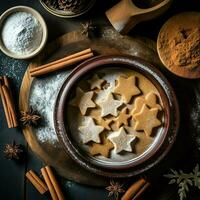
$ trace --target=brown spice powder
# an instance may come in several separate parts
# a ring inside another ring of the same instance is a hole
[[[164,65],[171,71],[178,75],[191,78],[194,77],[200,77],[200,13],[194,12],[185,12],[187,13],[182,13],[173,17],[166,22],[159,33],[157,46],[159,55]]]

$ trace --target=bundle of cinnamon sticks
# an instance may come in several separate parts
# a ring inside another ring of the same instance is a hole
[[[95,56],[90,48],[82,51],[63,58],[52,62],[38,67],[34,68],[30,70],[30,74],[32,77],[36,77],[40,76],[56,71],[67,67],[80,62],[87,59],[93,57],[91,56]]]
[[[53,200],[63,200],[65,199],[63,194],[55,177],[53,173],[53,172],[49,166],[44,166],[46,167],[41,168],[42,175],[44,179],[45,183],[33,172],[33,170],[28,171],[26,174],[27,179],[29,180],[40,193],[43,194],[48,191],[49,191]]]
[[[46,183],[50,193],[53,200],[63,200],[65,199],[63,194],[62,193],[62,192],[54,175],[50,167],[48,166],[44,167],[41,170],[43,177]]]
[[[18,126],[18,121],[17,119],[15,106],[12,94],[11,89],[9,82],[8,77],[4,76],[2,77],[0,77],[0,93],[3,105],[6,118],[7,122],[9,128],[13,128]]]

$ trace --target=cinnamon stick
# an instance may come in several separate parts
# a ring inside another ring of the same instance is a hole
[[[50,167],[48,166],[44,167],[41,170],[43,176],[47,185],[53,200],[63,200],[65,199],[63,194],[62,193],[62,192],[54,175]]]
[[[143,179],[140,179],[136,182],[131,185],[126,192],[122,197],[121,200],[138,200],[150,185],[150,183],[146,181],[146,180],[142,178]]]
[[[9,86],[9,81],[7,77],[5,76],[1,77],[0,78],[0,93],[3,105],[6,118],[7,122],[9,128],[13,128],[18,126],[18,121],[16,116],[16,112],[13,98],[10,85]]]
[[[52,183],[57,194],[59,200],[64,200],[64,197],[61,190],[55,177],[50,167],[48,166],[45,167],[48,175]]]
[[[67,67],[92,57],[94,55],[91,49],[86,49],[86,50],[76,53],[66,57],[41,66],[30,70],[30,75],[33,77],[41,76],[42,75],[56,71]]]
[[[41,194],[43,194],[48,191],[48,188],[47,187],[39,177],[31,170],[27,172],[26,175],[27,178],[34,186]]]

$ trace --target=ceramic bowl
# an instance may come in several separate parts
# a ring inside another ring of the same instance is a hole
[[[87,5],[80,11],[75,13],[68,11],[59,10],[52,7],[46,4],[45,3],[43,0],[39,0],[41,4],[44,8],[45,10],[54,15],[58,17],[65,18],[72,18],[77,17],[84,14],[90,10],[93,6],[95,4],[96,0],[90,0],[88,1],[88,5]]]
[[[40,53],[45,46],[47,40],[48,34],[48,32],[46,24],[42,16],[35,10],[29,7],[23,6],[15,6],[17,7],[13,7],[5,11],[0,17],[0,27],[3,27],[3,24],[6,19],[12,14],[16,12],[24,12],[32,14],[39,22],[41,25],[43,32],[42,39],[40,44],[37,49],[30,53],[31,54],[27,54],[21,55],[23,54],[17,54],[10,51],[4,46],[1,36],[0,39],[0,47],[1,51],[7,55],[7,56],[18,59],[28,59],[33,57]],[[1,28],[0,30],[0,36],[1,34]]]
[[[154,166],[162,160],[171,148],[175,140],[178,131],[179,123],[179,110],[175,94],[172,88],[162,73],[153,66],[146,62],[138,58],[130,56],[98,56],[81,64],[76,68],[74,69],[65,81],[60,90],[56,101],[54,113],[54,122],[57,135],[61,144],[62,144],[65,151],[70,156],[79,164],[90,171],[100,175],[111,177],[130,177],[141,173]],[[71,134],[69,125],[66,120],[66,112],[67,104],[71,95],[79,80],[91,73],[99,69],[103,70],[114,68],[118,66],[120,70],[128,69],[138,72],[150,80],[159,92],[163,104],[164,114],[164,122],[162,131],[156,139],[154,143],[140,156],[122,163],[102,162],[87,154],[79,148],[78,144],[74,140]]]

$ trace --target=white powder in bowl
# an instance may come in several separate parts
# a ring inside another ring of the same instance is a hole
[[[10,15],[9,15],[7,19],[5,19],[1,32],[1,35],[2,41],[4,45],[7,49],[13,53],[17,54],[22,55],[30,54],[31,53],[38,48],[41,42],[43,34],[41,25],[39,22],[32,14],[24,12],[17,12]]]

